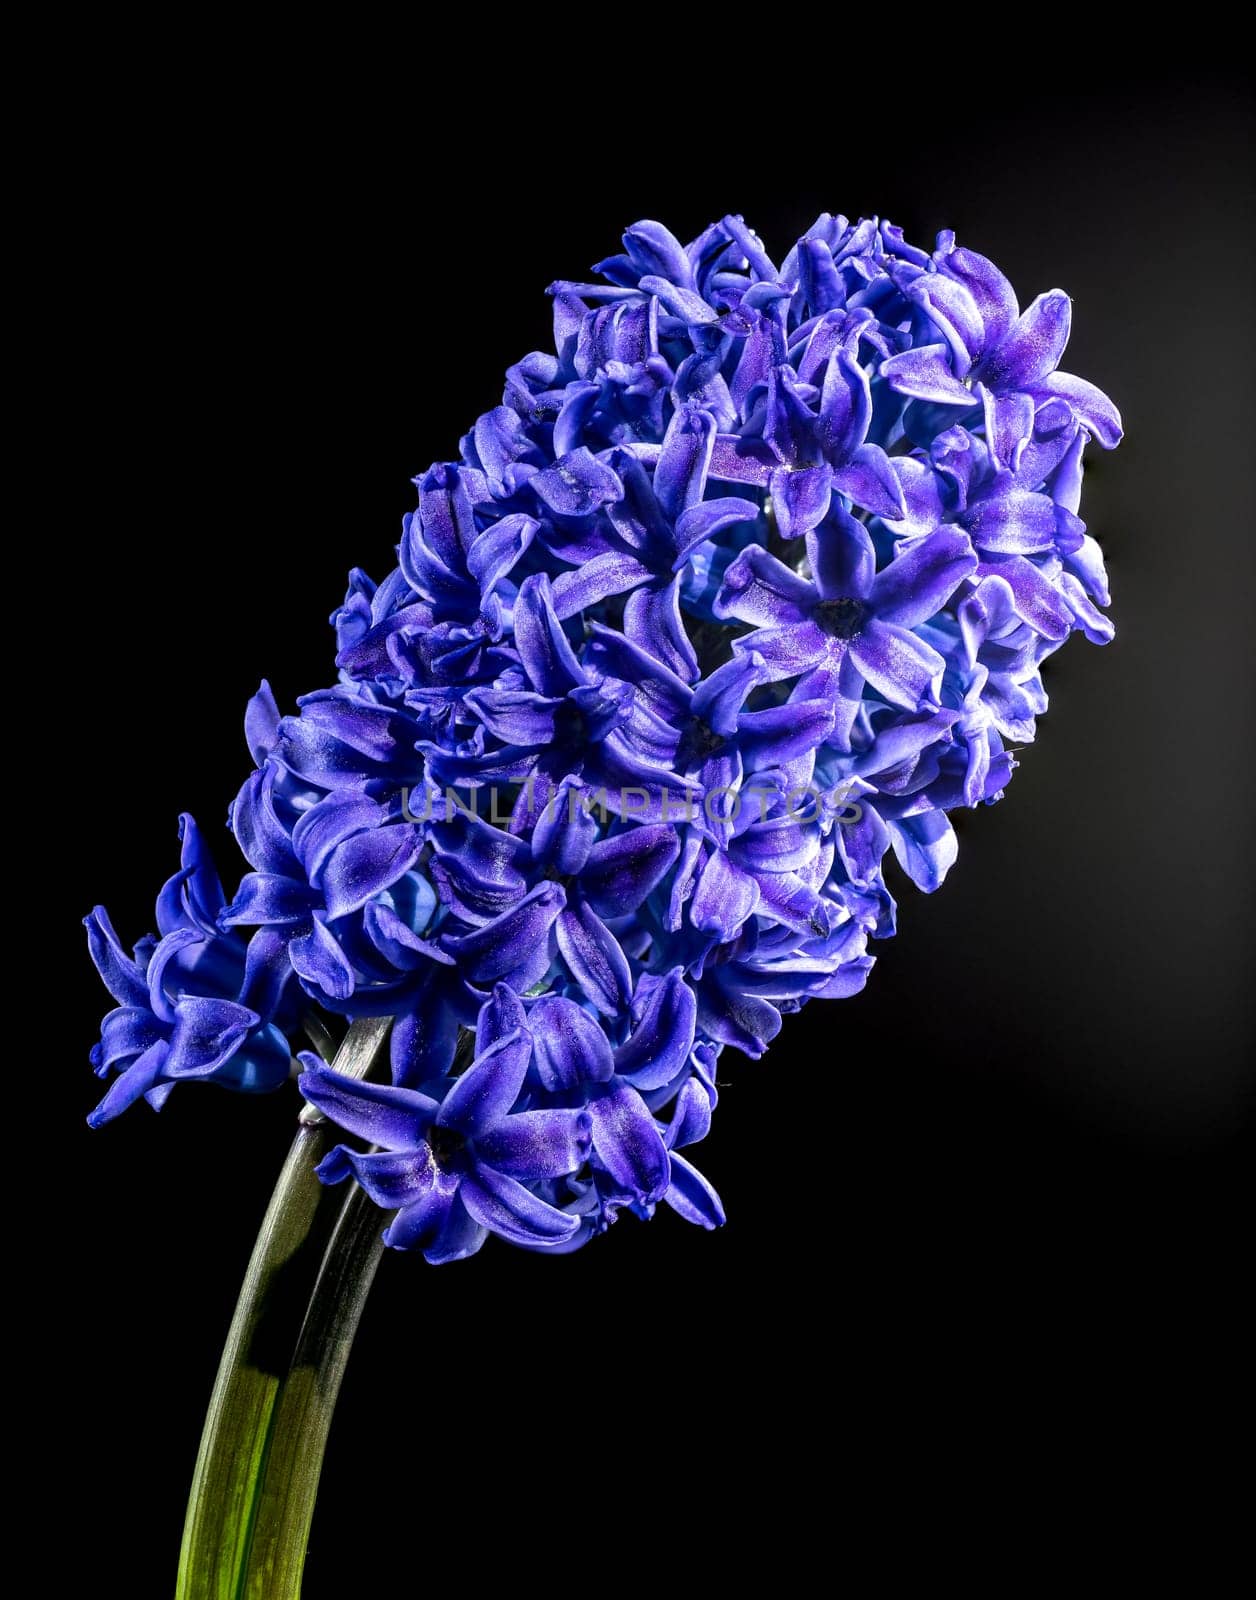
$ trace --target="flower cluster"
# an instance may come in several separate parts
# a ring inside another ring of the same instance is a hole
[[[423,473],[393,571],[378,585],[356,570],[335,623],[339,680],[282,716],[264,685],[246,719],[256,767],[232,807],[231,827],[252,868],[226,906],[193,831],[158,908],[161,939],[125,956],[100,912],[90,922],[98,964],[121,1006],[107,1019],[96,1065],[116,1077],[95,1119],[190,1076],[267,1089],[289,1073],[284,1027],[304,1003],[347,1017],[392,1015],[392,1085],[355,1084],[305,1054],[301,1093],[370,1149],[338,1148],[320,1170],[329,1182],[353,1175],[393,1217],[386,1240],[440,1262],[473,1253],[489,1231],[532,1249],[568,1250],[605,1228],[623,1208],[647,1217],[660,1202],[707,1228],[723,1220],[717,1195],[681,1152],[705,1136],[716,1100],[715,1060],[726,1045],[758,1058],[791,1012],[813,997],[847,997],[866,982],[869,940],[893,933],[895,908],[882,871],[887,850],[921,890],[937,888],[956,856],[949,811],[997,801],[1045,703],[1040,664],[1075,629],[1097,643],[1111,638],[1103,560],[1078,515],[1084,445],[1119,441],[1118,413],[1097,388],[1056,368],[1069,336],[1070,301],[1054,290],[1022,310],[999,269],[944,233],[930,255],[889,224],[824,215],[777,266],[740,217],[727,217],[684,246],[657,222],[633,226],[594,282],[553,284],[554,351],[531,353],[508,370],[503,398],[462,439],[460,459]]]

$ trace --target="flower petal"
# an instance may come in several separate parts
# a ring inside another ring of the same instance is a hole
[[[523,748],[547,745],[553,741],[556,715],[566,702],[527,690],[477,687],[463,695],[464,708],[496,738],[509,745]]]
[[[704,500],[684,511],[677,520],[675,528],[673,567],[678,570],[687,562],[692,551],[700,544],[724,532],[728,527],[743,523],[756,521],[759,515],[759,507],[748,499],[732,496]]]
[[[593,845],[580,876],[581,892],[589,906],[602,917],[612,917],[636,910],[670,869],[680,852],[680,842],[674,828],[667,824],[650,824],[631,828]]]
[[[590,907],[578,901],[559,916],[555,926],[558,948],[569,971],[588,999],[603,1013],[614,1017],[626,1005],[632,988],[628,964],[617,939]]]
[[[416,825],[394,824],[352,836],[333,849],[323,869],[322,884],[328,916],[334,919],[359,909],[376,895],[391,887],[411,869],[425,845],[423,835]]]
[[[670,1207],[685,1220],[709,1230],[723,1225],[726,1219],[722,1203],[715,1189],[704,1176],[674,1149],[671,1153],[670,1183],[663,1197]]]
[[[294,878],[269,873],[258,872],[245,874],[241,879],[234,898],[220,918],[223,927],[242,925],[296,926],[308,922],[321,896],[307,884]]]
[[[339,1181],[344,1165],[348,1166],[362,1188],[374,1203],[384,1209],[404,1208],[420,1200],[432,1189],[437,1170],[428,1146],[422,1142],[417,1149],[363,1153],[339,1145],[316,1170],[324,1181]]]
[[[771,475],[770,492],[779,535],[785,540],[804,536],[822,521],[829,509],[833,472],[826,463],[817,466],[797,467],[778,467]]]
[[[980,570],[983,576],[998,576],[1006,581],[1011,592],[1016,615],[1045,638],[1058,642],[1068,636],[1072,623],[1070,608],[1048,577],[1024,557],[1013,556],[1001,560],[984,562]]]
[[[516,1113],[503,1119],[477,1140],[477,1152],[482,1161],[496,1171],[524,1182],[555,1178],[578,1171],[588,1157],[591,1149],[591,1118],[582,1110],[551,1109]]]
[[[454,1214],[460,1214],[464,1221],[470,1222],[457,1199],[458,1180],[456,1176],[437,1172],[427,1188],[419,1190],[411,1201],[399,1211],[383,1234],[383,1241],[387,1247],[399,1250],[422,1249],[429,1260],[433,1258],[429,1253],[444,1235]],[[483,1230],[476,1229],[482,1242]]]
[[[1065,399],[1086,429],[1094,435],[1105,450],[1115,448],[1124,435],[1119,411],[1106,394],[1085,380],[1065,372],[1052,372],[1039,381],[1034,390],[1036,397],[1048,395]]]
[[[621,594],[650,581],[653,575],[650,568],[626,552],[612,550],[600,554],[585,562],[577,569],[561,573],[553,582],[553,598],[556,615],[564,620],[598,604],[609,596]]]
[[[646,649],[665,670],[685,681],[692,681],[699,676],[698,660],[683,621],[680,604],[681,579],[677,577],[670,581],[650,583],[635,590],[626,601],[624,617],[625,634],[630,642]]]
[[[959,520],[978,548],[996,554],[1031,554],[1049,551],[1055,542],[1057,523],[1056,508],[1048,496],[1019,488],[1000,485],[1000,489],[972,505]]]
[[[670,1157],[657,1126],[636,1089],[622,1080],[614,1080],[590,1100],[588,1112],[592,1121],[592,1138],[597,1157],[616,1181],[648,1204],[662,1198],[670,1180]]]
[[[931,695],[935,696],[945,665],[944,657],[907,629],[873,619],[850,644],[850,657],[869,684],[893,704],[914,712]]]
[[[698,931],[712,936],[722,943],[731,940],[754,912],[759,900],[759,890],[754,878],[731,861],[725,852],[717,848],[710,851],[689,905],[689,919]]]
[[[436,1118],[437,1125],[459,1130],[468,1136],[479,1136],[505,1118],[518,1100],[531,1058],[532,1040],[528,1031],[520,1030],[494,1041],[458,1078],[445,1097]]]
[[[258,690],[248,702],[245,715],[245,733],[246,743],[255,763],[259,767],[264,763],[277,742],[280,716],[276,700],[268,682],[263,678]]]
[[[124,950],[104,907],[98,905],[83,921],[87,930],[89,954],[108,991],[121,1005],[148,1008],[148,988],[143,970]]]
[[[862,598],[868,594],[876,569],[876,554],[867,526],[838,505],[823,524],[807,538],[807,554],[819,596],[828,599],[843,597]]]
[[[744,622],[771,627],[804,623],[817,597],[815,588],[756,543],[744,548],[725,571],[723,583],[714,605],[716,615],[723,618],[734,617]]]
[[[571,1237],[579,1226],[578,1218],[563,1213],[531,1193],[514,1179],[485,1167],[478,1167],[474,1177],[463,1178],[458,1194],[469,1215],[482,1226],[513,1243],[528,1246],[540,1246],[559,1243]]]
[[[913,347],[881,363],[880,374],[896,393],[937,404],[970,408],[977,404],[974,395],[954,374],[949,363],[947,348],[942,343]]]
[[[249,1031],[261,1021],[256,1013],[233,1002],[186,995],[177,1001],[174,1008],[174,1023],[169,1052],[162,1072],[169,1077],[208,1077],[230,1057]]]
[[[618,501],[622,496],[622,487],[616,474],[583,446],[561,457],[552,466],[530,478],[529,487],[536,492],[550,510],[562,516],[581,517],[589,515],[605,505]]]
[[[1062,290],[1052,290],[1037,297],[1022,314],[999,345],[983,358],[980,367],[981,380],[992,389],[1033,389],[1056,368],[1067,344],[1071,325],[1071,300]]]
[[[890,457],[877,445],[866,444],[857,451],[852,459],[834,471],[834,486],[856,505],[877,516],[900,520],[905,514],[905,503],[901,487]]]
[[[149,1048],[112,1082],[106,1094],[87,1118],[90,1127],[97,1129],[111,1121],[142,1097],[151,1092],[161,1077],[168,1049],[165,1041],[159,1041]]]
[[[163,1027],[145,1005],[119,1007],[109,1012],[102,1021],[100,1046],[93,1059],[98,1075],[103,1076],[108,1070],[119,1070],[165,1036]]]
[[[716,435],[715,420],[708,411],[687,409],[675,411],[668,428],[653,479],[654,493],[665,515],[673,521],[702,500]]]
[[[738,740],[746,770],[752,772],[783,764],[813,751],[825,740],[834,727],[835,707],[825,700],[801,700],[755,712],[742,712],[738,722]]]
[[[265,767],[250,774],[231,807],[229,818],[231,829],[242,852],[252,867],[262,872],[289,877],[299,875],[290,833],[280,820],[275,809],[274,791],[277,768],[270,762]]]
[[[529,1015],[529,1026],[534,1039],[534,1063],[542,1086],[551,1093],[567,1093],[587,1083],[608,1081],[614,1070],[610,1048],[605,1032],[595,1017],[573,1000],[560,996],[549,996],[538,1001]]]
[[[513,612],[515,643],[522,663],[534,688],[545,696],[559,697],[586,680],[555,611],[549,579],[543,573],[530,576],[522,585]]]
[[[704,984],[698,992],[698,1025],[706,1035],[719,1043],[732,1046],[753,1059],[762,1057],[768,1045],[781,1029],[781,1014],[771,1003],[749,994],[740,993],[726,982]]]
[[[944,812],[934,810],[887,824],[894,853],[902,869],[923,892],[931,893],[940,886],[957,856],[957,840],[953,829]]]
[[[962,531],[953,527],[943,527],[907,549],[900,549],[893,560],[875,577],[869,597],[870,603],[883,621],[911,628],[928,620],[942,610],[961,581],[976,570],[977,559],[969,539]]]
[[[672,1081],[682,1069],[693,1046],[696,1022],[696,1000],[680,969],[676,969],[651,988],[640,1015],[627,1042],[619,1046],[614,1053],[614,1070],[617,1075],[632,1082],[637,1089],[644,1092],[662,1087]]]
[[[353,968],[338,941],[320,916],[313,919],[307,931],[292,939],[289,945],[289,959],[298,976],[324,993],[328,998],[343,1001],[354,993],[355,979]]]
[[[984,256],[965,248],[957,248],[945,253],[939,261],[939,270],[956,279],[969,291],[981,314],[984,330],[984,349],[992,349],[1002,340],[1019,314],[1018,302],[1011,284],[1002,272]]]
[[[304,1068],[297,1085],[302,1096],[346,1132],[393,1151],[413,1151],[418,1147],[435,1118],[439,1105],[432,1099],[411,1089],[362,1082],[333,1071],[309,1051],[298,1056]]]
[[[445,939],[445,948],[462,964],[473,982],[486,983],[504,976],[523,965],[529,954],[546,942],[556,919],[566,906],[566,895],[557,883],[543,883],[528,893],[518,905],[498,916],[484,926],[464,935]]]

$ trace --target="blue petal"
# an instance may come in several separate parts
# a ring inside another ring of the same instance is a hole
[[[546,943],[551,929],[566,905],[566,896],[561,886],[555,883],[545,883],[530,891],[517,906],[495,918],[482,928],[445,941],[447,950],[464,966],[468,976],[477,983],[485,983],[504,976],[523,965],[529,954]]]
[[[722,850],[712,849],[700,876],[689,906],[690,921],[697,930],[710,935],[722,943],[731,940],[754,912],[759,900],[759,889],[753,877],[734,864]]]
[[[614,1052],[614,1072],[643,1092],[661,1087],[673,1081],[684,1065],[693,1046],[696,1021],[696,999],[680,970],[676,969],[661,980],[648,980],[653,985],[645,990],[646,998],[628,1041]]]
[[[98,1076],[109,1070],[117,1070],[143,1053],[165,1036],[163,1027],[146,1006],[123,1006],[109,1012],[102,1022],[99,1053],[96,1057]]]
[[[524,1029],[528,1021],[522,1001],[516,993],[504,984],[497,984],[490,998],[479,1010],[476,1026],[476,1055],[482,1055],[503,1039]]]
[[[655,469],[653,484],[655,495],[665,515],[673,521],[702,500],[716,435],[715,422],[710,413],[699,410],[684,410],[674,414],[663,443],[663,449]]]
[[[926,621],[942,610],[961,581],[976,570],[977,560],[969,539],[958,528],[940,528],[909,549],[899,550],[894,559],[875,577],[868,599],[883,620],[910,628]]]
[[[299,1058],[304,1068],[297,1085],[302,1096],[344,1131],[393,1151],[413,1151],[418,1147],[435,1118],[438,1103],[414,1090],[358,1081],[331,1070],[309,1052],[302,1052]]]
[[[588,1109],[592,1122],[593,1145],[599,1159],[613,1178],[647,1204],[662,1198],[670,1180],[670,1158],[658,1128],[637,1091],[625,1082],[615,1079],[591,1098]]]
[[[109,993],[122,1005],[146,1007],[148,1002],[148,989],[142,969],[124,950],[103,906],[98,906],[83,920],[88,936],[89,953]]]
[[[476,1141],[477,1154],[484,1163],[496,1171],[524,1182],[555,1178],[578,1171],[588,1157],[591,1147],[591,1119],[585,1111],[554,1109],[523,1112],[504,1118]]]
[[[569,971],[588,999],[603,1013],[614,1017],[628,1001],[632,986],[628,964],[618,941],[613,933],[588,905],[578,901],[559,916],[555,925],[558,948]]]
[[[353,968],[339,943],[320,916],[312,919],[307,930],[291,940],[288,949],[290,962],[298,976],[319,990],[330,999],[344,1001],[355,991],[355,980]]]
[[[376,1205],[386,1209],[406,1207],[422,1200],[432,1189],[437,1171],[427,1144],[421,1144],[414,1150],[361,1153],[341,1146],[316,1169],[323,1181],[336,1181],[341,1171],[341,1161],[348,1166],[365,1192]]]
[[[894,853],[904,871],[923,892],[930,893],[939,887],[957,857],[957,840],[949,821],[942,811],[932,811],[900,821],[891,821],[888,825]]]
[[[563,696],[572,688],[584,682],[584,675],[567,640],[555,611],[549,581],[545,574],[535,574],[523,583],[514,610],[515,643],[522,663],[534,688],[545,696]]]
[[[137,1100],[151,1092],[160,1079],[164,1066],[168,1048],[164,1041],[158,1041],[131,1064],[110,1086],[108,1091],[86,1120],[92,1128],[99,1128],[115,1118]]]
[[[560,458],[554,465],[530,479],[530,486],[541,498],[550,510],[563,516],[576,517],[586,516],[604,506],[619,500],[622,496],[622,486],[614,472],[583,446]]]
[[[868,682],[892,704],[914,712],[936,690],[945,666],[944,658],[928,644],[906,629],[873,619],[850,644],[850,656]]]
[[[722,1203],[713,1186],[683,1157],[672,1150],[670,1183],[663,1197],[667,1204],[685,1220],[709,1230],[723,1225],[726,1219]]]
[[[457,1197],[459,1181],[456,1176],[437,1172],[432,1183],[399,1211],[383,1234],[383,1241],[388,1248],[399,1250],[419,1249],[430,1259],[429,1251],[435,1251],[456,1214],[467,1222],[466,1214]],[[445,1253],[439,1259],[454,1259],[453,1255]]]
[[[999,389],[1031,389],[1055,369],[1068,342],[1071,320],[1071,303],[1064,291],[1052,290],[1037,297],[1020,317],[996,348],[987,354],[980,365],[980,377],[989,387]]]
[[[762,626],[776,627],[804,622],[816,598],[815,588],[758,545],[748,545],[728,567],[714,608],[717,616],[727,617]]]
[[[275,698],[268,682],[263,679],[258,690],[248,703],[245,715],[245,733],[247,745],[257,767],[264,763],[277,741],[280,717]]]
[[[483,1134],[507,1116],[519,1097],[531,1057],[532,1041],[528,1033],[521,1030],[497,1040],[460,1075],[444,1099],[436,1120],[440,1126],[455,1129],[469,1136]]]
[[[319,903],[320,896],[305,883],[296,879],[269,873],[258,872],[243,875],[233,900],[223,913],[221,920],[224,927],[240,925],[268,925],[297,926],[309,922],[313,908]]]
[[[256,1013],[230,1001],[184,996],[176,1002],[169,1052],[163,1071],[169,1077],[209,1076],[227,1060],[248,1033],[260,1020]]]
[[[579,1226],[578,1219],[562,1212],[535,1196],[514,1179],[485,1167],[478,1167],[474,1178],[464,1178],[458,1194],[471,1217],[482,1226],[513,1243],[524,1245],[543,1245],[560,1243],[570,1238]]]
[[[419,828],[408,824],[396,824],[357,834],[338,845],[328,858],[322,872],[322,884],[328,916],[334,919],[358,910],[369,900],[392,886],[411,869],[423,848],[424,840]]]
[[[294,876],[298,871],[290,834],[280,820],[275,808],[274,792],[277,768],[268,762],[265,767],[251,774],[241,789],[230,810],[230,825],[241,851],[252,866],[259,871],[282,876]]]
[[[1056,509],[1048,496],[1000,484],[997,489],[970,507],[960,520],[970,534],[975,545],[994,554],[1031,554],[1050,550],[1056,537]]]
[[[674,828],[667,824],[649,824],[630,828],[592,846],[580,876],[581,893],[592,910],[604,917],[614,917],[636,910],[662,879],[680,853],[680,842]]]
[[[529,1017],[529,1026],[534,1038],[536,1070],[542,1086],[551,1093],[564,1094],[587,1083],[608,1081],[614,1070],[610,1047],[605,1033],[597,1020],[573,1000],[557,995],[538,1000]]]
[[[941,343],[912,348],[881,363],[881,374],[896,393],[935,404],[971,408],[976,404],[974,395],[955,375],[951,367],[946,346]]]

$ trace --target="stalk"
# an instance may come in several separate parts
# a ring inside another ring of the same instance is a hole
[[[280,1394],[259,1497],[242,1595],[249,1600],[298,1600],[323,1459],[335,1404],[355,1333],[384,1248],[380,1211],[357,1185],[353,1183],[333,1232],[299,1338],[291,1370]]]
[[[311,1306],[312,1296],[336,1297],[346,1285],[328,1273],[337,1259],[345,1271],[344,1236],[336,1223],[350,1208],[342,1190],[323,1187],[313,1170],[337,1138],[336,1129],[305,1113],[275,1188],[247,1270],[223,1353],[203,1432],[185,1522],[175,1600],[286,1600],[299,1594],[299,1565],[291,1591],[263,1588],[253,1581],[251,1550],[261,1528],[267,1553],[289,1541],[277,1532],[271,1516],[261,1517],[271,1455],[278,1447],[286,1471],[290,1466],[289,1415],[300,1427],[309,1403],[299,1400],[312,1376],[333,1399],[362,1303],[358,1300],[348,1323],[335,1305]],[[391,1019],[367,1018],[351,1025],[333,1065],[348,1076],[365,1077],[385,1048]],[[321,1325],[331,1344],[324,1358],[315,1359],[313,1342]],[[311,1515],[322,1451],[321,1442],[307,1489]],[[285,1397],[293,1385],[291,1410]]]

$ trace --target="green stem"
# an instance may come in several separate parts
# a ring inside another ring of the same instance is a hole
[[[335,1131],[318,1120],[304,1117],[277,1183],[250,1261],[221,1360],[204,1428],[184,1530],[175,1600],[233,1600],[265,1594],[265,1600],[286,1600],[286,1592],[250,1586],[251,1554],[274,1440],[289,1383],[305,1384],[304,1371],[293,1363],[312,1315],[311,1292],[323,1280],[332,1256],[323,1257],[325,1244],[346,1204],[341,1191],[323,1188],[313,1170],[335,1140]],[[382,1052],[390,1026],[388,1019],[367,1019],[352,1025],[334,1062],[337,1070],[358,1078],[366,1075]]]
[[[293,1366],[280,1395],[258,1506],[242,1595],[249,1600],[298,1600],[304,1563],[326,1443],[338,1392],[358,1323],[383,1252],[380,1211],[354,1183],[329,1244],[294,1355]]]

